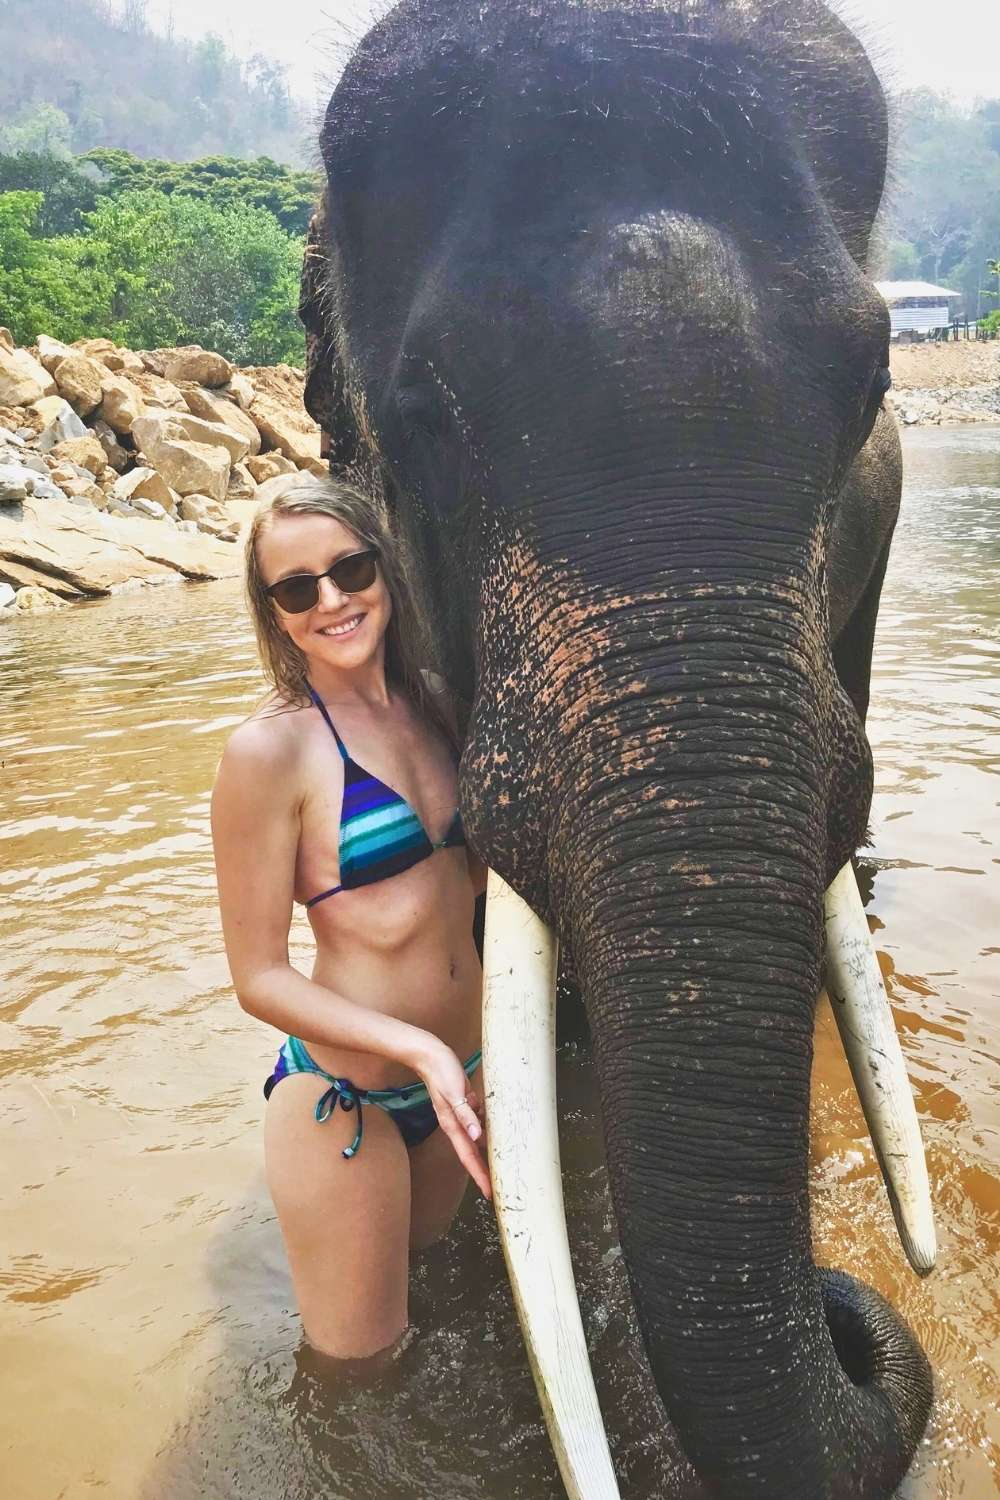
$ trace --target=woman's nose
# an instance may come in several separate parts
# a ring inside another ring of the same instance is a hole
[[[325,609],[332,610],[340,607],[347,597],[336,585],[328,575],[323,575],[318,579],[319,602]]]

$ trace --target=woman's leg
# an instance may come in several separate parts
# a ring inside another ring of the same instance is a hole
[[[414,1251],[422,1250],[437,1242],[447,1233],[462,1201],[470,1179],[457,1157],[448,1138],[439,1127],[423,1142],[409,1152],[411,1181],[410,1249]],[[470,1079],[469,1088],[483,1098],[481,1066]]]
[[[316,1103],[329,1086],[323,1077],[303,1072],[283,1079],[272,1091],[265,1116],[265,1158],[267,1179],[284,1239],[295,1292],[307,1339],[318,1351],[339,1358],[366,1357],[394,1343],[406,1328],[410,1209],[410,1162],[398,1130],[381,1109],[365,1106],[363,1144],[355,1157],[345,1160],[341,1151],[351,1143],[357,1126],[357,1112],[338,1109],[321,1125],[314,1118]]]

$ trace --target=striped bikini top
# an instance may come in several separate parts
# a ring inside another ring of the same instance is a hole
[[[466,842],[460,812],[457,808],[444,838],[433,844],[416,813],[400,794],[376,778],[351,758],[325,706],[310,684],[308,692],[335,739],[344,763],[344,789],[339,832],[340,884],[307,900],[307,909],[345,889],[352,889],[377,882],[403,872],[442,848],[464,847]]]

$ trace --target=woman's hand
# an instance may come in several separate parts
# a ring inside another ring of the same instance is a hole
[[[476,1092],[471,1089],[463,1067],[454,1052],[438,1039],[428,1035],[426,1044],[411,1059],[412,1066],[426,1086],[440,1126],[451,1142],[459,1159],[486,1199],[493,1195],[484,1153],[483,1106]]]

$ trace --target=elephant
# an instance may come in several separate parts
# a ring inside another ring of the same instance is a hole
[[[437,667],[466,705],[460,777],[462,816],[476,850],[555,935],[586,1010],[596,1067],[612,1199],[642,1337],[665,1417],[707,1494],[818,1500],[891,1495],[909,1466],[932,1407],[930,1366],[908,1327],[874,1291],[812,1260],[807,1162],[812,1035],[824,953],[824,892],[865,840],[874,779],[865,723],[876,612],[900,495],[900,446],[888,411],[889,315],[865,270],[887,164],[887,103],[863,46],[819,0],[403,0],[358,43],[332,95],[320,136],[326,183],[306,247],[300,312],[307,331],[306,405],[325,433],[331,471],[378,487],[408,548]]]

